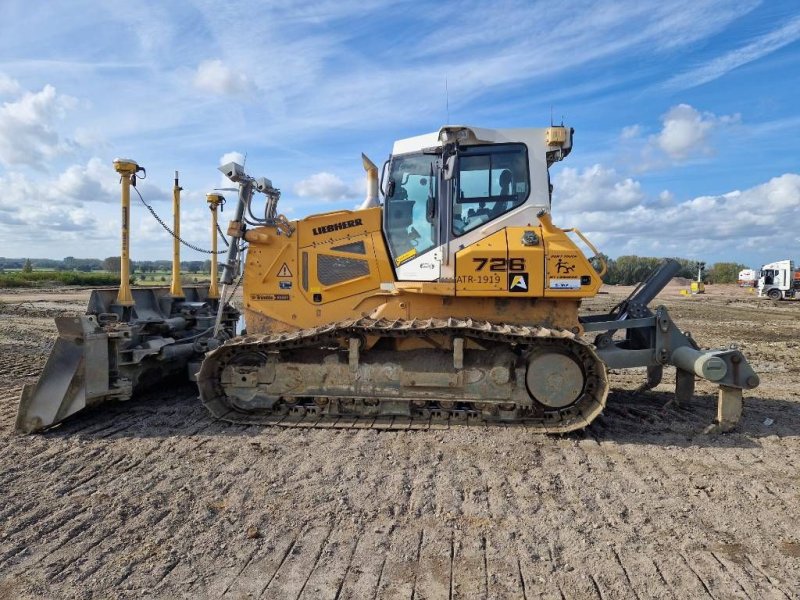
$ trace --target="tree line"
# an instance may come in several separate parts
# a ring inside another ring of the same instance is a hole
[[[104,271],[118,273],[120,269],[121,260],[119,256],[108,257],[104,259],[90,258],[77,258],[69,256],[62,259],[42,259],[10,258],[0,257],[0,271],[6,270],[31,272],[35,270],[92,272],[97,271]],[[173,264],[170,260],[144,261],[130,261],[131,273],[145,273],[170,272]],[[181,272],[198,273],[210,273],[210,260],[202,261],[181,261]]]
[[[645,280],[650,273],[657,269],[663,259],[654,257],[643,257],[632,255],[626,255],[613,259],[601,254],[607,265],[608,270],[603,279],[604,283],[615,285],[634,285]],[[717,262],[708,266],[702,262],[676,257],[675,260],[682,266],[676,276],[693,280],[697,278],[700,264],[705,265],[701,275],[703,281],[710,284],[737,283],[739,271],[748,268],[745,264],[733,262]]]

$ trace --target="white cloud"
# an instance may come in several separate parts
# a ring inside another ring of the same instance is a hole
[[[42,240],[91,239],[104,236],[100,222],[94,213],[86,208],[80,200],[62,195],[62,189],[59,184],[53,186],[46,182],[33,181],[21,173],[12,172],[0,178],[0,189],[4,190],[0,198],[0,231],[5,236],[18,235],[22,225],[25,239],[30,240],[31,231],[35,231],[37,238]]]
[[[715,128],[740,121],[740,115],[718,117],[712,113],[702,113],[688,104],[680,104],[671,108],[662,118],[663,128],[655,139],[658,146],[669,158],[676,160],[682,160],[694,154],[706,154],[710,152],[709,139]]]
[[[19,165],[44,166],[44,161],[69,151],[75,144],[69,140],[62,138],[54,128],[54,122],[63,117],[66,111],[74,107],[77,102],[73,97],[58,94],[53,86],[46,84],[40,92],[27,92],[17,101],[4,103],[0,109],[0,163],[9,166]]]
[[[201,62],[197,68],[193,83],[199,90],[221,95],[242,95],[254,92],[256,88],[253,82],[245,74],[235,71],[218,59]]]
[[[641,125],[635,124],[636,125],[627,126],[622,129],[621,134],[621,138],[624,140],[628,140],[637,138],[641,135],[642,129]]]
[[[741,47],[719,56],[707,63],[689,70],[673,77],[665,83],[667,88],[678,89],[685,89],[701,85],[719,78],[739,67],[763,57],[795,41],[800,38],[800,17],[795,17],[774,30]]]
[[[674,203],[674,194],[668,190],[664,190],[659,193],[658,200],[658,204],[662,206],[668,206]]]
[[[100,158],[94,157],[85,165],[72,165],[59,175],[54,186],[57,193],[63,197],[72,198],[84,201],[109,201],[118,195],[115,177],[110,169],[110,165],[106,165]]]
[[[774,235],[785,224],[800,221],[800,174],[788,173],[751,188],[710,196],[701,196],[677,203],[672,194],[665,190],[655,199],[644,198],[626,210],[610,210],[606,198],[611,189],[640,190],[638,182],[627,179],[612,180],[613,171],[596,165],[579,176],[574,172],[560,174],[555,183],[553,210],[556,222],[565,226],[577,226],[591,237],[606,240],[603,251],[613,256],[624,254],[697,257],[708,253],[721,259],[739,260],[744,248],[768,248],[776,255],[793,255],[799,249],[789,236]]]
[[[361,193],[357,190],[355,185],[348,185],[340,178],[334,174],[327,172],[321,172],[310,176],[306,179],[299,182],[294,186],[295,193],[302,198],[310,198],[330,201],[351,199],[356,197]]]
[[[244,166],[245,160],[245,156],[242,152],[232,151],[224,154],[220,157],[219,162],[220,166],[224,165],[230,162],[234,162]]]
[[[118,204],[120,200],[119,176],[112,169],[111,164],[97,157],[93,157],[84,165],[72,165],[68,167],[56,178],[54,183],[42,183],[38,192],[38,196],[56,201],[95,202]],[[153,202],[171,200],[172,196],[171,191],[147,180],[138,179],[136,188],[148,204]],[[133,189],[130,195],[134,204],[138,203],[138,196]]]
[[[100,202],[119,201],[119,189],[117,175],[100,159],[94,156],[84,165],[75,164],[68,167],[55,178],[46,180],[32,179],[27,175],[13,170],[0,178],[0,189],[4,190],[0,197],[0,210],[8,212],[24,212],[24,208],[38,206],[45,210],[47,206],[82,207],[84,202]]]
[[[671,107],[661,117],[661,130],[656,134],[644,137],[642,126],[638,124],[624,127],[620,133],[625,163],[632,164],[635,171],[640,172],[661,168],[714,154],[713,142],[716,135],[741,121],[741,117],[738,113],[733,115],[717,115],[709,111],[702,112],[689,104],[681,103]]]
[[[559,172],[555,179],[555,189],[559,190],[560,201],[559,206],[562,210],[575,211],[579,210],[592,211],[619,211],[631,208],[641,203],[645,197],[639,182],[629,178],[620,178],[614,169],[605,168],[598,164],[580,171],[572,168],[565,168]]]
[[[21,89],[21,88],[18,82],[7,75],[3,73],[0,73],[0,96],[5,96],[14,95],[18,93]]]

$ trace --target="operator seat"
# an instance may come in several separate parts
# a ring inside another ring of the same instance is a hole
[[[503,197],[508,197],[512,195],[512,187],[513,177],[512,172],[508,169],[504,169],[501,173],[499,178],[500,190],[500,195]],[[490,220],[496,217],[510,209],[513,203],[509,201],[496,201],[490,215]]]

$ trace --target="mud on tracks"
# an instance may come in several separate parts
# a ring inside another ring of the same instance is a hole
[[[26,370],[39,370],[53,329],[48,316],[31,316],[34,332],[16,346],[5,320],[0,321],[0,337],[8,348],[41,348],[43,352],[17,353],[18,373],[3,368],[0,385],[0,589],[4,597],[293,598],[793,598],[800,594],[798,473],[800,469],[799,360],[789,340],[749,339],[741,344],[752,363],[773,366],[745,402],[745,415],[736,434],[711,437],[699,433],[714,415],[714,387],[700,382],[696,399],[682,406],[671,405],[670,373],[654,392],[635,393],[642,377],[636,373],[611,373],[612,392],[604,415],[585,432],[557,437],[535,435],[523,429],[494,427],[398,432],[264,428],[215,422],[204,412],[191,385],[171,387],[125,403],[97,408],[44,435],[22,437],[11,434],[15,404]],[[718,300],[685,302],[671,297],[664,300],[680,325],[687,321],[698,341],[737,339],[711,320]],[[763,331],[765,326],[800,333],[796,320],[729,303],[725,318]]]

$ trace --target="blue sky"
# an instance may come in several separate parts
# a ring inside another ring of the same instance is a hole
[[[381,164],[394,140],[437,129],[447,121],[445,79],[449,93],[450,122],[489,127],[547,126],[551,113],[576,129],[574,153],[553,169],[555,222],[580,227],[609,255],[635,254],[739,261],[753,266],[783,258],[800,258],[800,3],[793,0],[514,2],[412,2],[375,0],[306,2],[118,2],[82,1],[41,3],[33,12],[29,2],[3,0],[0,19],[5,25],[0,51],[0,256],[103,257],[118,254],[118,185],[110,162],[117,156],[134,158],[148,170],[139,190],[167,217],[173,171],[181,171],[185,212],[184,237],[204,246],[208,235],[204,193],[220,185],[219,161],[247,153],[248,172],[269,177],[283,192],[280,209],[291,218],[356,205],[363,192],[362,150]],[[168,258],[170,241],[141,205],[133,204],[133,259]],[[185,259],[203,258],[187,249]]]

